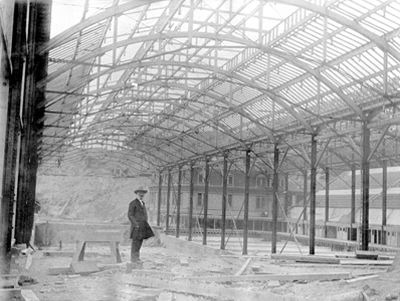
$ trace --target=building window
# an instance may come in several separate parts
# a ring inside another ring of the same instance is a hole
[[[227,182],[228,185],[232,186],[233,184],[233,176],[232,175],[228,175]]]
[[[266,181],[266,185],[269,189],[270,188],[272,187],[271,182],[271,177],[272,176],[268,175]]]
[[[228,194],[227,197],[227,202],[228,206],[232,208],[233,206],[233,196],[232,194]]]
[[[266,208],[267,204],[267,201],[265,196],[256,196],[256,209],[262,209]]]
[[[259,176],[261,177],[257,177],[256,180],[256,186],[259,187],[265,187],[267,182],[265,177],[263,176]]]
[[[203,204],[203,193],[198,193],[197,196],[197,206],[202,206]]]
[[[261,196],[257,196],[256,199],[256,209],[260,209],[261,207]]]
[[[199,184],[203,184],[205,181],[204,180],[204,176],[201,172],[199,175],[198,173],[198,182]]]
[[[285,179],[281,179],[280,182],[280,187],[284,188],[285,186]]]
[[[265,196],[263,196],[261,200],[261,204],[262,208],[266,208],[267,206],[267,200]]]

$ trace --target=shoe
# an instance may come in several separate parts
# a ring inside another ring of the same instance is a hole
[[[137,260],[131,260],[131,263],[139,263],[143,262],[139,259],[135,259]]]

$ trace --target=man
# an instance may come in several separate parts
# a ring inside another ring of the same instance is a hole
[[[128,217],[131,223],[130,236],[132,240],[131,251],[131,262],[140,262],[140,250],[142,246],[143,240],[148,238],[154,236],[154,234],[150,226],[147,221],[148,220],[146,208],[143,199],[145,195],[148,191],[142,186],[140,186],[133,192],[138,196],[134,200],[130,202],[129,207],[128,213]]]

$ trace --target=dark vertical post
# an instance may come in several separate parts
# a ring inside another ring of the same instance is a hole
[[[172,177],[171,170],[168,170],[167,188],[167,194],[166,199],[167,197],[166,204],[166,232],[167,236],[169,232],[169,226],[170,220],[169,222],[170,212],[170,201],[171,191]]]
[[[192,235],[193,229],[192,225],[193,215],[193,204],[194,184],[194,166],[193,162],[191,162],[190,169],[190,178],[189,197],[189,226],[188,241],[192,241]]]
[[[228,163],[227,159],[228,159],[227,153],[225,153],[224,156],[223,166],[222,183],[222,206],[221,227],[221,245],[220,249],[224,250],[225,248],[225,241],[226,223],[226,219],[227,199],[227,180],[228,176],[227,173],[228,167]]]
[[[352,164],[351,169],[351,216],[351,222],[350,226],[351,230],[351,240],[354,241],[356,240],[357,236],[357,228],[354,229],[353,226],[355,223],[355,218],[356,212],[355,214],[356,200],[356,168],[355,164]]]
[[[308,170],[304,170],[303,173],[303,236],[306,232],[306,225],[308,218],[307,214],[307,210],[308,190],[307,171]]]
[[[325,172],[325,218],[324,237],[327,238],[328,236],[328,227],[327,223],[329,222],[329,215],[330,209],[329,196],[329,192],[330,176],[329,169],[330,168],[326,167]]]
[[[362,159],[362,218],[361,235],[362,247],[361,245],[362,250],[367,251],[369,242],[369,185],[370,185],[369,181],[370,173],[369,168],[370,168],[369,164],[369,160],[368,160],[370,152],[370,130],[368,127],[368,123],[364,120],[363,126],[363,130]]]
[[[40,45],[49,41],[50,33],[51,5],[51,1],[31,1],[29,4],[29,24],[27,32],[27,42],[28,46],[25,51],[26,75],[24,90],[24,103],[21,111],[22,113],[23,135],[21,135],[21,144],[20,161],[18,179],[18,189],[15,222],[15,239],[16,244],[26,243],[27,247],[30,243],[34,222],[34,214],[36,191],[37,170],[40,159],[37,154],[38,144],[38,140],[41,136],[41,130],[43,126],[44,108],[37,105],[45,100],[45,90],[38,87],[38,82],[47,77],[47,72],[48,52],[40,54],[37,51]]]
[[[161,214],[161,203],[162,197],[161,199],[162,187],[162,174],[160,171],[159,176],[158,193],[157,211],[157,226],[160,226]]]
[[[289,177],[288,173],[285,173],[285,195],[284,212],[286,216],[288,214],[288,210],[290,198],[289,191]]]
[[[309,254],[311,255],[315,254],[315,232],[316,210],[316,186],[317,152],[317,142],[315,138],[317,136],[314,134],[312,134],[311,139],[311,163],[310,186],[310,229],[309,234],[310,232],[309,242],[310,240],[309,247]]]
[[[178,177],[178,181],[177,202],[176,206],[177,210],[176,223],[176,238],[179,238],[180,232],[180,220],[181,202],[181,183],[182,173],[181,166],[179,166]]]
[[[6,126],[4,152],[4,161],[2,190],[0,193],[0,274],[9,274],[11,267],[11,255],[13,220],[13,209],[15,198],[15,190],[17,185],[18,161],[18,153],[21,128],[20,129],[19,114],[22,100],[21,93],[23,79],[23,66],[25,57],[21,55],[26,49],[26,39],[27,1],[16,1],[13,5],[14,15],[6,18],[8,9],[4,8],[2,21],[9,25],[13,24],[12,31],[12,43],[11,50],[12,72],[11,77],[7,80],[5,77],[7,71],[5,66],[2,72],[2,79],[4,84],[1,89],[1,94],[5,104],[7,92],[8,94],[7,117]],[[2,64],[9,57],[5,54],[1,60]]]
[[[272,193],[273,193],[272,214],[272,228],[271,249],[271,253],[276,253],[277,235],[277,229],[278,209],[278,197],[277,195],[278,191],[279,179],[278,175],[279,161],[279,151],[277,145],[278,144],[275,144],[274,149],[274,167]]]
[[[382,163],[383,167],[382,176],[382,232],[381,236],[382,238],[382,244],[385,245],[386,243],[386,234],[385,227],[387,223],[387,162],[385,159]]]
[[[245,167],[245,185],[244,204],[244,208],[243,239],[243,249],[242,253],[243,255],[247,255],[248,235],[248,227],[249,205],[249,194],[250,164],[250,150],[246,150]]]
[[[204,211],[203,230],[203,245],[207,245],[207,234],[208,214],[208,206],[209,186],[210,174],[209,161],[209,157],[206,157],[205,164],[205,179],[204,202]]]

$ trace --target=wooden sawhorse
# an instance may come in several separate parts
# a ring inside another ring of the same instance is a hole
[[[121,256],[119,250],[119,243],[121,239],[121,230],[100,230],[93,233],[93,234],[86,238],[82,240],[78,241],[77,247],[73,256],[72,262],[83,261],[84,259],[85,248],[87,243],[109,243],[111,255],[112,263],[122,263]]]

